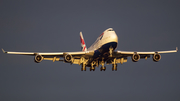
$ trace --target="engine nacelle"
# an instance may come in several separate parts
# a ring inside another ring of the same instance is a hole
[[[73,60],[72,55],[68,54],[66,54],[64,58],[65,62],[70,62],[68,63],[72,62],[72,58]]]
[[[36,63],[40,63],[43,59],[44,58],[40,55],[36,55],[34,59],[34,60]]]
[[[138,54],[133,54],[132,59],[133,62],[135,62],[139,61],[140,57],[140,55]]]
[[[154,53],[153,60],[153,61],[157,62],[161,59],[161,55],[157,53],[155,55]]]

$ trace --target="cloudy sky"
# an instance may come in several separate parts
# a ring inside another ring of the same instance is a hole
[[[119,37],[119,41],[117,50],[138,51],[146,51],[169,50],[175,49],[175,47],[180,47],[180,4],[179,0],[95,0],[91,0],[87,1],[81,0],[0,0],[0,48],[9,51],[53,52],[76,51],[80,51],[81,48],[80,43],[79,32],[82,31],[87,47],[89,47],[103,31],[110,27],[114,29]],[[158,62],[153,62],[151,57],[147,60],[141,60],[136,63],[132,62],[130,57],[127,62],[122,65],[118,63],[118,71],[116,72],[111,71],[111,65],[106,65],[107,68],[105,72],[101,72],[99,67],[95,72],[90,72],[88,69],[85,73],[80,71],[81,67],[78,65],[71,65],[60,62],[44,61],[38,64],[34,62],[34,57],[17,55],[7,55],[0,52],[0,101],[7,101],[55,101],[59,100],[64,101],[72,100],[87,101],[115,101],[119,100],[126,101],[180,101],[180,57],[180,53],[162,54],[162,59]]]

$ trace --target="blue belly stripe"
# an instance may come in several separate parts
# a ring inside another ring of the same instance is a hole
[[[105,44],[101,47],[98,49],[94,51],[94,56],[92,57],[96,58],[103,55],[105,52],[108,52],[110,47],[113,47],[113,51],[117,46],[117,42],[112,42]]]

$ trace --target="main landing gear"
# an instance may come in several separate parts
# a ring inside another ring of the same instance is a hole
[[[104,66],[105,64],[104,58],[102,58],[102,61],[93,61],[91,62],[90,71],[95,71],[95,67],[98,67],[100,63],[101,66],[100,71],[106,71],[106,66]],[[89,60],[86,60],[86,59],[82,57],[79,63],[79,65],[83,66],[81,67],[81,71],[86,71],[87,61]],[[119,60],[118,59],[117,61],[115,57],[111,63],[112,65],[112,71],[117,71],[117,64]],[[88,66],[89,68],[89,65]]]
[[[117,64],[113,64],[112,67],[112,71],[117,71]]]
[[[81,71],[86,71],[86,59],[83,57],[82,57],[79,63],[79,66],[81,63],[82,66]]]
[[[86,66],[87,65],[83,64],[82,65],[81,71],[86,71]]]
[[[90,71],[95,71],[95,67],[90,67]]]
[[[102,65],[100,69],[100,71],[105,71],[106,69],[107,68],[103,65],[105,64],[103,57],[101,63],[101,65]]]
[[[114,58],[114,60],[112,64],[112,71],[117,71],[117,67],[116,58]]]
[[[100,71],[105,71],[106,70],[106,66],[102,66],[100,69]]]
[[[93,71],[91,70],[95,71],[95,66],[93,66],[97,63],[94,61],[92,61],[91,64],[90,71]]]

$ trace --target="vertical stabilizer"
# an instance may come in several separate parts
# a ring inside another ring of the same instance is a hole
[[[81,46],[82,51],[87,51],[86,45],[83,37],[82,32],[80,32],[80,36]]]

